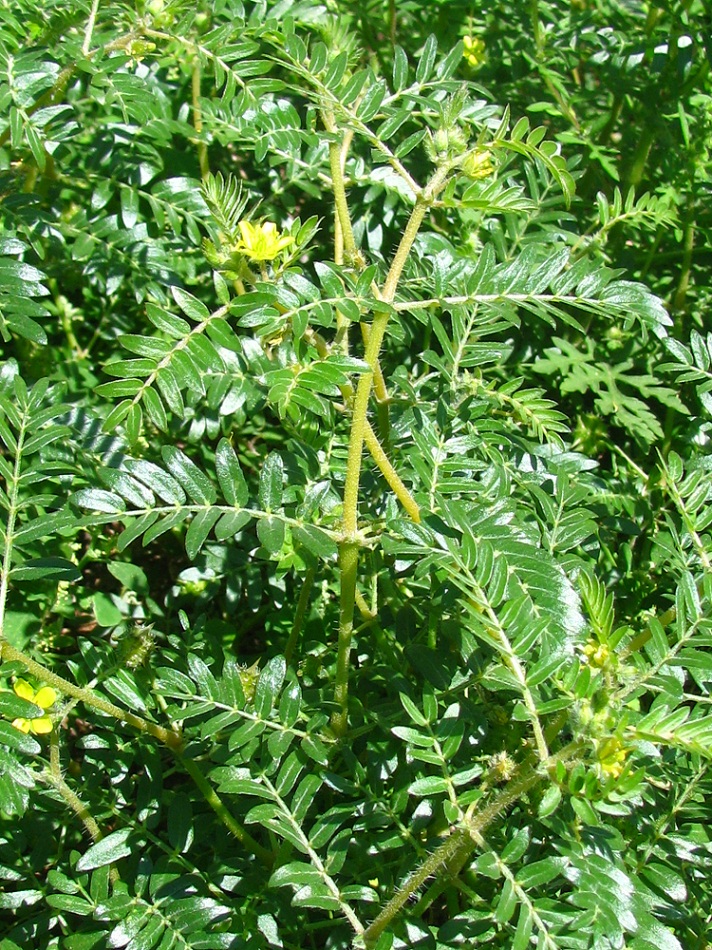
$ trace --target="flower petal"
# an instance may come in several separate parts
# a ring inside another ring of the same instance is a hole
[[[43,709],[48,709],[57,701],[57,693],[50,687],[45,686],[38,691],[34,698],[34,702]]]
[[[12,721],[12,726],[17,729],[25,733],[29,733],[31,726],[31,721],[27,719],[23,718],[17,718]]]
[[[16,695],[21,698],[34,703],[35,697],[35,692],[28,682],[18,678],[13,685],[13,689]]]
[[[31,731],[35,734],[47,734],[51,732],[53,727],[52,721],[49,716],[46,716],[31,720],[30,725]]]

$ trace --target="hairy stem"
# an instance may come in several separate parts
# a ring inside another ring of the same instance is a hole
[[[335,211],[340,229],[340,238],[343,242],[343,251],[347,263],[355,263],[358,257],[358,251],[355,241],[346,194],[344,176],[345,142],[347,148],[351,138],[339,141],[337,128],[332,111],[324,110],[322,116],[325,128],[331,137],[329,144],[329,153],[330,167],[335,205]]]
[[[520,767],[519,771],[493,800],[478,812],[474,812],[474,804],[463,820],[438,848],[412,873],[365,931],[363,935],[363,946],[368,950],[374,947],[379,937],[404,906],[409,903],[419,890],[431,876],[458,873],[462,870],[473,850],[482,844],[482,833],[492,822],[548,776],[548,772],[534,767],[534,763],[531,759]],[[571,743],[551,759],[551,763],[570,761],[580,755],[583,747],[579,741]]]
[[[389,460],[370,424],[367,421],[364,436],[364,441],[367,448],[390,487],[412,520],[417,523],[421,521],[419,507]]]
[[[70,786],[66,783],[62,774],[59,753],[59,738],[57,732],[54,728],[50,736],[50,766],[49,771],[44,773],[44,777],[56,790],[68,806],[72,810],[82,823],[93,842],[96,843],[102,839],[103,835],[98,824],[85,805]],[[118,871],[113,864],[109,871],[109,878],[112,884],[116,884],[120,879]]]
[[[348,678],[358,564],[358,500],[364,439],[366,434],[368,405],[375,371],[390,315],[389,309],[375,311],[364,356],[371,370],[360,377],[355,396],[349,443],[343,505],[343,526],[344,540],[340,547],[341,595],[335,697],[337,708],[331,719],[331,726],[337,736],[343,736],[347,727]],[[381,293],[381,300],[388,304],[392,303],[407,259],[428,209],[444,186],[450,171],[448,164],[437,168],[426,188],[418,195],[403,235],[394,256]]]
[[[151,735],[172,749],[177,750],[182,745],[182,737],[179,732],[165,728],[126,711],[97,695],[91,689],[80,687],[51,671],[5,641],[1,649],[2,660],[19,662],[37,679],[50,685],[63,694],[77,699],[87,705],[131,726],[141,732]]]

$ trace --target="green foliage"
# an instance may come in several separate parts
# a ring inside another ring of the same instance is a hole
[[[0,910],[0,948],[253,948],[388,950],[404,947],[705,949],[712,932],[710,805],[712,741],[711,338],[703,320],[708,300],[710,89],[707,10],[696,0],[653,6],[511,0],[492,11],[458,3],[185,2],[30,4],[22,0],[0,25],[0,511]]]

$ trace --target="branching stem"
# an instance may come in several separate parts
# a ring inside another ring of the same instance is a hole
[[[331,719],[331,726],[337,736],[345,735],[347,724],[348,678],[358,564],[358,500],[364,440],[366,435],[368,408],[375,370],[391,312],[389,307],[374,313],[365,352],[365,359],[371,370],[360,377],[355,396],[349,443],[343,505],[343,520],[344,540],[340,547],[341,596],[335,695],[337,709]],[[428,184],[418,196],[403,235],[394,256],[381,293],[381,301],[388,305],[392,303],[407,259],[426,214],[447,180],[450,170],[449,164],[437,168]]]

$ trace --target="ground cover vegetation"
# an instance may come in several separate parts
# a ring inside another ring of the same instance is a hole
[[[473,947],[707,949],[712,931],[711,511],[712,336],[709,329],[712,111],[712,24],[703,0],[502,2],[151,0],[5,0],[0,21],[0,481],[2,572],[0,583],[0,948],[238,948],[308,950]]]

